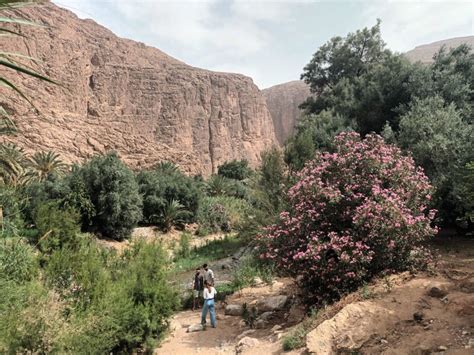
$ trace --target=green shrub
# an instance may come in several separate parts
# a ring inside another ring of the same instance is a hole
[[[75,169],[73,174],[77,174],[79,179],[83,181],[86,193],[93,205],[95,212],[91,220],[92,228],[97,231],[108,237],[119,240],[128,237],[132,230],[142,218],[142,199],[139,193],[138,185],[132,172],[118,157],[115,153],[110,153],[104,156],[99,156],[95,157],[80,167]]]
[[[176,256],[174,262],[174,270],[184,271],[185,270],[193,270],[197,267],[202,265],[205,263],[224,258],[230,256],[243,246],[242,240],[234,237],[230,237],[226,235],[224,238],[208,241],[202,246],[192,248],[189,253],[189,256],[185,257]]]
[[[191,234],[187,232],[183,232],[180,237],[179,245],[177,250],[175,253],[176,258],[187,258],[189,257],[191,253],[191,249],[190,245],[192,236],[191,235]]]
[[[117,274],[117,282],[113,283],[104,295],[93,307],[98,314],[102,321],[98,330],[105,333],[99,336],[107,342],[109,337],[118,341],[107,351],[131,351],[143,343],[160,337],[167,326],[167,319],[179,305],[179,299],[176,292],[167,283],[168,278],[166,270],[167,258],[164,251],[158,243],[145,244],[144,242],[135,244],[131,251],[124,256],[126,264]]]
[[[24,227],[24,222],[22,216],[22,208],[24,204],[18,191],[14,189],[4,186],[0,186],[0,237],[6,237],[19,236]]]
[[[46,266],[44,272],[47,284],[55,290],[64,299],[68,300],[72,305],[81,309],[85,309],[106,292],[105,288],[109,278],[105,263],[106,259],[91,237],[87,235],[82,235],[77,240],[77,245],[67,245],[60,249],[53,252],[49,258]]]
[[[2,291],[0,294],[0,352],[13,354],[20,353],[36,353],[40,354],[55,353],[61,351],[60,345],[63,334],[68,332],[68,328],[62,315],[63,311],[63,306],[54,293],[48,292],[39,282],[33,282],[20,285],[16,283],[0,280],[0,287]]]
[[[465,212],[464,216],[461,216],[461,222],[463,222],[468,226],[474,225],[474,160],[465,166],[457,180],[455,186],[455,190],[458,195],[461,196],[462,206]]]
[[[248,213],[250,208],[248,204],[245,200],[224,196],[219,196],[215,197],[207,197],[203,198],[199,207],[197,214],[197,220],[200,230],[200,235],[204,231],[202,230],[214,233],[219,231],[228,232],[234,228],[236,228],[242,220],[244,215]]]
[[[330,151],[334,149],[333,139],[339,132],[350,130],[349,123],[341,115],[328,111],[323,111],[316,115],[309,115],[302,117],[298,122],[296,135],[289,139],[285,146],[284,155],[284,159],[291,171],[298,171],[302,169],[307,161],[313,159],[316,151]]]
[[[143,222],[148,223],[155,223],[162,224],[165,210],[171,201],[176,201],[184,207],[182,208],[190,213],[183,219],[186,223],[194,221],[196,212],[199,204],[200,194],[199,183],[192,178],[186,176],[177,170],[173,169],[165,169],[159,166],[154,170],[140,172],[137,177],[140,192],[143,197]]]
[[[75,211],[71,209],[65,209],[60,207],[57,201],[53,201],[42,204],[38,208],[35,217],[35,224],[39,234],[38,233],[39,238],[38,243],[42,251],[47,252],[60,248],[64,245],[75,243],[80,230],[79,222],[80,218],[79,214]]]
[[[7,239],[0,240],[0,279],[12,281],[20,283],[32,280],[37,275],[37,259],[34,253],[34,249],[19,238],[13,238]]]
[[[307,331],[301,327],[296,327],[292,332],[284,336],[282,342],[282,346],[284,351],[289,351],[303,347],[305,344],[305,338],[307,334]]]
[[[454,223],[457,218],[465,214],[463,207],[463,197],[455,194],[456,178],[460,171],[474,154],[474,145],[473,141],[474,131],[472,127],[463,120],[461,112],[454,104],[446,105],[443,99],[437,96],[422,100],[416,100],[411,104],[407,113],[401,117],[398,141],[401,147],[412,153],[416,163],[422,166],[436,189],[434,196],[435,207],[440,211],[440,216],[445,223]]]
[[[257,277],[266,283],[271,284],[273,280],[274,272],[274,267],[270,264],[266,264],[262,263],[256,258],[252,255],[250,255],[244,259],[233,275],[232,286],[235,290],[239,290],[245,287],[255,286]]]
[[[218,167],[218,175],[228,178],[238,180],[243,180],[247,178],[251,174],[251,170],[248,166],[248,161],[244,159],[242,160],[234,160],[226,162]]]

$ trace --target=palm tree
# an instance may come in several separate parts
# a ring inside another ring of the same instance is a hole
[[[49,151],[47,152],[38,152],[33,155],[28,161],[29,175],[36,180],[40,182],[46,180],[48,176],[55,174],[60,175],[65,171],[67,166],[60,158],[59,154]]]
[[[167,175],[178,172],[178,167],[174,164],[170,162],[166,161],[160,161],[154,168],[155,172],[156,171]]]
[[[22,148],[17,147],[16,145],[7,143],[8,144],[0,144],[0,180],[3,184],[12,186],[16,186],[25,184],[28,180],[27,163],[27,159],[24,152]]]
[[[230,185],[228,179],[220,175],[214,175],[209,178],[209,179],[206,184],[207,184],[206,189],[207,191],[210,196],[215,196],[224,195],[228,193],[230,189]]]
[[[179,201],[175,200],[172,200],[167,202],[163,209],[162,213],[159,217],[155,215],[150,218],[159,220],[161,222],[162,228],[165,233],[170,231],[173,226],[178,226],[184,224],[186,219],[191,215],[191,212],[187,211],[183,205]]]

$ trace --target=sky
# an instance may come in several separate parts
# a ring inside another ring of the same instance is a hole
[[[111,30],[119,36],[143,42],[193,66],[218,71],[241,73],[251,77],[261,89],[289,81],[299,79],[302,70],[318,47],[334,36],[343,36],[360,28],[373,26],[379,17],[382,21],[382,35],[389,48],[402,53],[422,44],[455,37],[474,35],[474,1],[470,0],[334,0],[330,1],[304,0],[104,0],[52,0],[58,5],[72,11],[82,18],[90,18]]]

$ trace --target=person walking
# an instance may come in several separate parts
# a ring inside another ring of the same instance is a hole
[[[201,317],[201,322],[204,331],[206,328],[206,321],[207,313],[209,310],[210,316],[210,320],[212,328],[216,328],[216,323],[215,306],[214,299],[217,292],[213,286],[209,282],[205,281],[203,294],[204,302]]]
[[[212,270],[209,268],[207,264],[204,264],[203,266],[204,272],[204,276],[203,274],[204,280],[205,282],[209,282],[211,286],[214,286],[215,282],[214,274]]]
[[[201,276],[201,271],[199,267],[196,270],[194,277],[193,286],[193,305],[192,310],[194,311],[196,307],[196,303],[198,309],[200,306],[200,301],[199,301],[203,291],[204,287],[204,279],[202,275]]]

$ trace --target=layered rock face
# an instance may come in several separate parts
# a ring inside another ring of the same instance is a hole
[[[302,112],[299,108],[299,105],[305,101],[310,95],[310,91],[309,86],[302,81],[297,80],[274,86],[263,90],[262,91],[266,100],[268,108],[272,116],[275,132],[279,143],[283,145],[288,138],[293,134],[296,123]]]
[[[464,37],[460,37],[443,40],[415,47],[413,50],[408,51],[405,55],[410,61],[416,62],[429,63],[433,62],[433,56],[442,46],[446,46],[447,49],[456,47],[460,45],[465,43],[474,48],[474,36],[468,36]]]
[[[10,38],[2,41],[2,51],[16,51],[38,59],[43,62],[31,65],[34,69],[60,82],[62,86],[45,84],[35,79],[6,73],[21,87],[39,110],[39,114],[10,90],[0,98],[13,115],[20,129],[18,136],[1,138],[14,142],[29,151],[55,150],[68,162],[76,162],[105,151],[115,150],[127,164],[135,168],[151,166],[162,160],[175,162],[186,172],[208,175],[216,171],[218,166],[227,160],[247,158],[253,166],[259,163],[261,151],[276,143],[272,120],[263,96],[251,79],[242,75],[213,72],[192,67],[169,56],[159,50],[134,41],[119,38],[110,31],[90,20],[81,20],[72,13],[49,3],[45,6],[18,10],[16,15],[45,25],[46,27],[21,26],[16,28],[26,35],[28,39]]]

